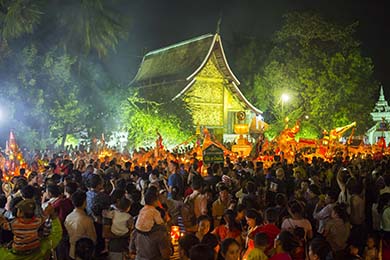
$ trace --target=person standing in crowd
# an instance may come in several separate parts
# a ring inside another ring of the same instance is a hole
[[[303,217],[304,211],[304,209],[300,202],[296,201],[289,202],[288,209],[290,216],[290,217],[285,219],[282,224],[281,229],[284,230],[292,232],[296,227],[300,227],[304,229],[305,233],[305,239],[311,239],[313,236],[312,227],[309,221]]]
[[[325,224],[323,235],[326,239],[330,245],[334,254],[334,258],[337,260],[339,259],[343,259],[344,255],[344,250],[346,249],[349,236],[350,232],[350,224],[348,221],[348,217],[346,208],[346,204],[336,204],[333,208],[331,215],[331,217]]]
[[[169,177],[168,178],[168,189],[169,189],[168,193],[168,197],[171,198],[172,198],[172,191],[173,187],[176,187],[178,191],[177,192],[178,197],[182,197],[184,193],[184,183],[182,175],[180,175],[179,171],[179,167],[178,163],[174,161],[170,161],[168,164]]]
[[[143,232],[136,229],[132,232],[131,236],[130,245],[130,252],[133,257],[134,255],[136,260],[146,260],[155,259],[168,260],[172,253],[172,249],[171,244],[170,237],[168,233],[166,225],[162,224],[162,225],[155,224],[149,232]],[[163,219],[166,216],[159,216]],[[163,214],[162,211],[160,211],[160,214]]]
[[[87,181],[88,186],[88,190],[86,193],[86,210],[87,214],[91,216],[93,215],[92,208],[93,202],[95,197],[102,189],[103,188],[101,176],[94,174],[92,176],[91,174]]]
[[[274,208],[268,208],[265,212],[265,218],[264,225],[263,225],[259,228],[259,232],[265,233],[267,235],[268,241],[268,245],[265,250],[265,255],[270,255],[272,249],[274,244],[274,241],[277,236],[280,232],[281,230],[277,227],[275,223],[276,223],[278,217],[277,210]]]
[[[211,222],[208,216],[204,215],[203,215],[198,218],[197,223],[198,228],[196,232],[195,231],[195,235],[199,240],[201,244],[203,244],[207,245],[211,248],[217,250],[218,242],[216,236],[210,233]]]
[[[63,238],[58,246],[56,251],[58,260],[67,260],[69,257],[69,238],[64,224],[67,216],[73,211],[74,207],[72,202],[71,197],[77,190],[77,184],[73,182],[69,182],[65,187],[65,197],[63,197],[53,203],[53,207],[57,213],[63,229]]]
[[[229,207],[231,202],[230,197],[230,193],[229,195],[228,188],[224,185],[220,185],[218,188],[219,193],[218,194],[218,199],[213,202],[212,207],[212,214],[214,227],[218,227],[225,212]]]
[[[325,223],[328,221],[331,216],[332,211],[335,204],[337,200],[338,195],[337,192],[330,190],[326,195],[324,200],[320,198],[314,210],[313,215],[314,219],[318,221],[318,227],[317,231],[319,234],[323,234],[324,228]]]
[[[248,229],[245,240],[245,247],[246,249],[243,258],[247,258],[250,253],[255,247],[254,239],[256,234],[261,232],[260,231],[261,227],[263,224],[263,220],[261,215],[254,209],[250,209],[246,211],[246,219],[248,227]]]
[[[220,225],[215,228],[212,233],[213,234],[217,237],[220,242],[224,241],[225,239],[230,238],[236,239],[237,242],[241,244],[241,231],[239,227],[235,221],[235,215],[236,215],[233,210],[229,209],[225,211],[223,218]]]
[[[85,210],[86,208],[86,193],[82,191],[76,191],[71,197],[74,208],[73,212],[66,217],[64,225],[66,229],[69,236],[69,240],[70,246],[69,254],[70,258],[75,259],[76,257],[75,252],[76,242],[81,238],[85,237],[91,239],[95,244],[97,238],[94,224],[92,218],[86,214]]]

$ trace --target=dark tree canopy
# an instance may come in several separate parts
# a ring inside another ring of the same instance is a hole
[[[360,43],[354,39],[354,34],[357,23],[345,27],[330,23],[318,15],[310,13],[291,13],[286,15],[282,28],[276,32],[270,44],[270,49],[263,62],[253,68],[250,62],[256,60],[256,56],[251,57],[247,50],[256,49],[255,41],[251,41],[247,46],[246,55],[243,59],[249,60],[248,73],[244,78],[251,85],[247,90],[257,106],[265,111],[266,121],[281,128],[286,117],[293,123],[298,119],[308,118],[304,125],[309,126],[319,135],[325,128],[327,130],[357,121],[359,133],[365,132],[371,125],[371,118],[370,113],[374,104],[378,87],[373,78],[373,65],[370,58],[365,57],[361,54]],[[286,94],[291,98],[287,101],[281,100],[282,94]],[[265,48],[263,44],[257,43],[257,49]],[[260,50],[249,52],[255,55]],[[241,68],[247,64],[243,63]]]

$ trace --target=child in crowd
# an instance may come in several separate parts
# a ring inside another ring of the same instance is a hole
[[[255,247],[249,254],[247,260],[267,260],[268,258],[265,253],[265,251],[268,245],[268,237],[266,233],[262,232],[257,234],[256,234],[254,239],[255,243]]]
[[[12,214],[12,213],[5,208],[6,207],[7,199],[5,195],[4,194],[0,194],[0,216],[3,217],[7,218],[7,219],[11,218]]]
[[[379,259],[379,250],[377,249],[376,240],[374,236],[373,235],[369,235],[367,239],[366,246],[364,250],[363,258],[366,260],[375,260]]]
[[[112,211],[112,220],[111,231],[114,235],[119,236],[123,236],[127,234],[130,230],[133,224],[131,215],[128,213],[130,209],[131,205],[131,201],[126,198],[121,198],[118,204],[116,209]]]
[[[293,254],[293,259],[296,260],[304,260],[305,258],[305,230],[301,227],[295,227],[293,231],[294,238],[295,238],[299,245],[294,250],[292,254]]]
[[[91,239],[87,238],[80,238],[76,243],[76,252],[75,250],[76,259],[74,260],[90,260],[94,259],[93,256],[93,255],[95,248],[94,243]]]
[[[39,217],[34,215],[36,205],[33,199],[26,199],[19,202],[16,206],[17,211],[16,218],[10,222],[3,218],[0,219],[0,227],[6,230],[12,231],[14,238],[13,237],[12,249],[15,254],[28,254],[40,248],[40,239],[38,234],[38,230],[45,221],[45,218]],[[51,206],[48,206],[46,210],[45,215],[52,213],[53,209]]]
[[[364,259],[359,255],[359,249],[358,242],[357,244],[354,240],[353,243],[352,241],[349,247],[349,254],[346,259],[351,260],[360,260]]]
[[[149,232],[155,224],[159,225],[164,223],[160,213],[156,208],[158,205],[158,197],[156,193],[151,190],[150,190],[145,193],[144,197],[145,201],[145,205],[140,211],[135,225],[136,229],[142,232]]]

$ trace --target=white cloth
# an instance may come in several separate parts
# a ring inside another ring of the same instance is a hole
[[[55,198],[51,198],[47,201],[43,203],[41,207],[42,207],[42,210],[44,210],[49,206],[47,205],[52,204],[58,199],[60,198],[57,197]]]
[[[67,216],[65,220],[64,225],[68,233],[69,237],[70,248],[69,255],[71,258],[75,259],[75,246],[77,241],[81,238],[89,238],[95,243],[97,238],[95,229],[94,224],[92,218],[88,216],[84,210],[76,208]]]
[[[112,219],[111,232],[117,236],[122,236],[129,232],[129,227],[128,229],[129,224],[128,224],[131,217],[132,216],[128,213],[119,211],[120,210],[113,210],[112,213]]]
[[[155,224],[159,225],[164,223],[164,222],[159,211],[154,207],[149,205],[145,205],[140,211],[137,219],[135,227],[140,231],[145,232],[149,232]]]
[[[381,228],[383,231],[390,232],[390,207],[388,206],[387,208],[386,206],[381,216]]]
[[[312,227],[310,222],[306,219],[296,219],[288,218],[284,220],[281,227],[282,230],[293,231],[296,227],[300,227],[304,229],[305,233],[305,238],[307,238],[307,234],[312,232]]]

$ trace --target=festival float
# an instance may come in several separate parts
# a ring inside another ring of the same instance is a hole
[[[13,130],[11,130],[9,135],[9,139],[6,142],[5,156],[3,160],[3,180],[7,181],[11,180],[14,176],[19,176],[20,172],[21,167],[22,168],[26,169],[27,165],[23,157],[23,155],[18,146],[16,140],[15,134]]]

